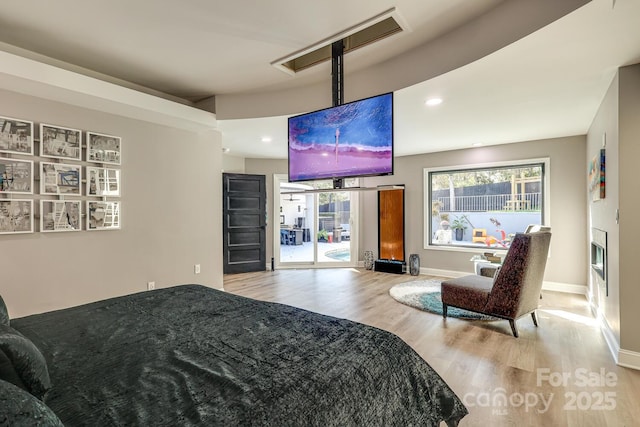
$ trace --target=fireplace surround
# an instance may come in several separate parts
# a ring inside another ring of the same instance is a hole
[[[605,295],[608,296],[607,265],[607,232],[596,228],[592,228],[592,238],[590,247],[591,255],[591,268],[595,273],[596,281],[601,288],[605,291]]]

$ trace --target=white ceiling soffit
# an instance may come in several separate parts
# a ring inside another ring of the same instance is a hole
[[[618,67],[640,62],[640,0],[618,0],[613,8],[611,0],[594,0],[581,8],[526,37],[472,63],[415,85],[395,91],[395,154],[399,156],[468,148],[474,143],[491,145],[586,134]],[[287,155],[287,115],[268,118],[217,121],[223,136],[223,145],[230,148],[230,155],[248,157],[285,159]],[[432,96],[442,97],[445,101],[436,108],[426,108],[423,101]],[[262,143],[261,138],[266,135],[271,137],[270,143]]]
[[[212,130],[216,128],[216,120],[214,114],[132,89],[47,64],[7,52],[0,51],[0,88],[4,88],[24,94],[136,119],[192,131]]]
[[[484,9],[470,11],[472,2],[455,2],[464,14],[456,19],[448,17],[449,27],[442,28],[438,19],[422,20],[422,25],[416,27],[409,10],[402,8],[412,2],[400,3],[398,8],[411,24],[412,31],[400,33],[353,52],[344,61],[345,102],[405,88],[463,66],[506,46],[513,42],[534,32],[581,6],[588,0],[545,0],[527,1],[507,0],[499,2],[494,1],[491,8],[487,1],[483,1]],[[219,120],[273,116],[299,113],[331,106],[331,63],[323,63],[287,78],[279,83],[248,91],[216,94],[216,114]],[[439,32],[433,33],[433,27],[439,28]]]

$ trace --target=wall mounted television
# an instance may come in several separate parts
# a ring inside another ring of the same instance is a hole
[[[329,179],[334,179],[334,187],[339,188],[335,183],[340,182],[342,178],[370,176],[392,175],[394,166],[393,147],[394,143],[393,122],[393,92],[379,95],[312,112],[290,117],[288,121],[288,177],[290,182]]]

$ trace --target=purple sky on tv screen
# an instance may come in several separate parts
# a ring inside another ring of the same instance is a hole
[[[393,97],[390,93],[295,117],[289,118],[289,180],[296,181],[326,178],[386,174],[392,173],[393,156]]]

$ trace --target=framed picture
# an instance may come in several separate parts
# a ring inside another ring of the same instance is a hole
[[[606,198],[606,150],[602,147],[597,155],[593,157],[589,164],[589,172],[588,176],[589,182],[589,188],[592,197],[592,201],[597,201]]]
[[[40,232],[58,232],[77,231],[81,230],[81,200],[40,200]]]
[[[40,162],[40,193],[50,195],[81,195],[81,166],[58,163]]]
[[[33,133],[34,127],[33,122],[17,119],[5,117],[0,117],[0,152],[21,154],[26,155],[33,155]]]
[[[4,158],[0,158],[0,193],[29,194],[33,194],[33,162],[30,160],[23,160]]]
[[[46,124],[40,124],[40,156],[76,160],[82,160],[81,152],[82,150],[82,131],[80,130],[62,127]]]
[[[86,191],[86,195],[91,196],[103,196],[120,197],[120,170],[118,169],[109,168],[87,167],[86,170],[86,178],[87,182]]]
[[[33,209],[33,200],[0,200],[0,234],[33,233],[33,224],[34,220]]]
[[[86,210],[87,214],[87,230],[103,230],[120,229],[120,201],[87,201],[87,206]]]
[[[91,132],[87,132],[87,161],[91,162],[121,165],[121,139],[120,137],[108,135]]]

